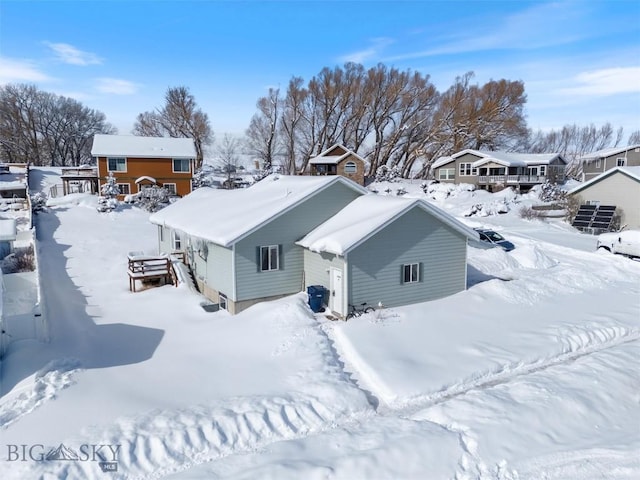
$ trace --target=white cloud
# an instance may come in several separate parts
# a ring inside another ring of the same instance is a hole
[[[392,38],[381,37],[379,38],[375,38],[370,40],[372,44],[369,48],[344,55],[338,59],[342,62],[350,62],[363,64],[366,61],[379,57],[384,49],[388,46],[395,42]]]
[[[4,57],[0,57],[0,84],[3,84],[15,82],[42,82],[51,80],[51,78],[41,71],[31,62],[23,60],[17,60]]]
[[[103,78],[98,78],[96,88],[99,92],[120,95],[129,95],[137,93],[140,85],[126,80],[105,77]]]
[[[71,45],[64,43],[58,43],[44,42],[54,53],[58,59],[65,63],[74,65],[85,66],[93,64],[100,64],[104,61],[99,57],[92,53],[82,51]]]
[[[608,68],[591,71],[582,72],[574,77],[575,86],[566,87],[558,91],[562,94],[591,95],[608,96],[623,93],[640,93],[640,67],[620,67],[616,68]]]

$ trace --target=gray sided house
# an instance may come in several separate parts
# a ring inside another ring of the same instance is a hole
[[[554,182],[563,182],[567,163],[561,155],[556,153],[542,154],[529,154],[493,151],[483,151],[467,149],[450,156],[440,158],[432,165],[431,170],[435,179],[443,182],[459,184],[463,183],[472,184],[479,188],[491,191],[497,191],[506,187],[513,187],[519,191],[526,192],[536,185],[544,183],[548,180]]]
[[[640,229],[640,166],[633,167],[615,167],[593,178],[569,191],[569,195],[578,198],[580,204],[616,206],[616,211],[620,216],[620,224],[636,229]]]
[[[586,182],[605,172],[618,167],[635,167],[640,166],[640,145],[632,145],[632,146],[608,148],[591,153],[583,156],[578,159],[581,163],[582,167],[582,181]]]
[[[341,176],[288,176],[272,175],[246,189],[228,190],[200,188],[150,217],[151,222],[159,226],[159,251],[164,253],[185,252],[201,293],[232,313],[237,313],[258,302],[277,298],[302,291],[305,285],[304,248],[295,243],[305,235],[330,218],[355,199],[367,192],[364,188]]]
[[[466,256],[468,239],[478,239],[478,234],[438,208],[422,200],[380,196],[370,194],[356,199],[337,214],[304,237],[297,243],[305,248],[305,286],[322,285],[330,291],[327,303],[330,309],[339,315],[349,314],[349,305],[359,306],[365,302],[372,307],[381,304],[391,307],[433,300],[459,292],[466,288],[467,275]]]

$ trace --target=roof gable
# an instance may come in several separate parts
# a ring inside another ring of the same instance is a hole
[[[352,151],[348,149],[341,144],[334,144],[334,145],[325,150],[318,155],[309,160],[309,164],[337,164],[344,160],[348,157],[352,156],[364,163],[364,159]]]
[[[615,167],[615,168],[608,170],[597,176],[588,181],[581,184],[567,192],[569,195],[574,194],[579,192],[590,186],[603,180],[617,173],[625,175],[639,183],[640,183],[640,167]]]
[[[200,188],[165,208],[151,215],[150,220],[153,224],[163,225],[212,242],[227,247],[239,241],[330,186],[339,183],[364,195],[368,191],[347,178],[340,176],[289,176],[273,174],[245,189],[226,190],[209,188]],[[221,215],[203,215],[209,212],[219,210]]]
[[[147,137],[131,135],[116,135],[94,134],[91,156],[119,156],[145,158],[195,158],[196,154],[195,145],[193,139],[189,138],[155,137]]]
[[[309,250],[344,255],[358,246],[412,209],[419,208],[468,238],[478,239],[477,233],[437,207],[421,199],[411,199],[376,195],[372,193],[356,199],[331,218],[316,228],[297,243]]]

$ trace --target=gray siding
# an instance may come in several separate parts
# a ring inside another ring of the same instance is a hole
[[[626,158],[626,162],[625,166],[640,166],[640,148],[632,148],[626,152],[621,152],[615,155],[601,158],[598,166],[598,161],[594,159],[583,163],[583,180],[587,181],[604,172],[612,169],[616,167],[618,158]]]
[[[162,226],[158,226],[158,240],[159,244],[158,253],[172,253],[172,240],[171,242],[172,234],[171,229]]]
[[[371,305],[376,305],[380,302],[390,307],[432,300],[458,292],[466,288],[466,238],[419,208],[414,208],[347,254],[348,272],[348,303],[357,305],[366,302]],[[404,285],[401,280],[402,264],[421,263],[421,281]]]
[[[205,283],[211,288],[223,293],[230,299],[235,301],[234,294],[232,269],[233,263],[233,253],[232,249],[209,243],[208,246],[208,253],[206,265]]]
[[[329,268],[334,267],[344,271],[344,259],[334,254],[324,252],[318,253],[305,250],[304,253],[305,280],[305,288],[311,285],[321,285],[328,289],[330,285],[330,279]]]
[[[616,172],[601,180],[596,182],[580,191],[575,194],[580,200],[580,203],[593,202],[599,202],[603,205],[615,205],[621,215],[621,225],[627,224],[630,228],[640,228],[640,184],[639,182],[620,172]]]
[[[304,267],[304,249],[294,244],[314,228],[328,219],[361,194],[342,184],[337,182],[263,227],[237,243],[235,256],[237,299],[239,301],[268,297],[284,294],[291,294],[301,291],[304,287],[303,271]],[[280,269],[276,271],[260,272],[257,258],[257,250],[260,246],[281,245]]]

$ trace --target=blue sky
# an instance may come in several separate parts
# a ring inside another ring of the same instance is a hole
[[[530,128],[547,130],[575,123],[579,125],[610,123],[624,127],[626,135],[640,128],[640,0],[540,1],[301,1],[25,1],[3,0],[0,4],[0,83],[33,83],[43,90],[75,98],[88,107],[102,111],[121,134],[129,134],[138,113],[161,107],[168,87],[187,86],[210,118],[215,134],[244,132],[260,97],[271,87],[285,87],[292,75],[308,80],[322,69],[354,61],[369,67],[382,63],[427,74],[439,90],[446,90],[456,77],[473,70],[478,83],[501,78],[524,81],[528,99],[526,110]]]

